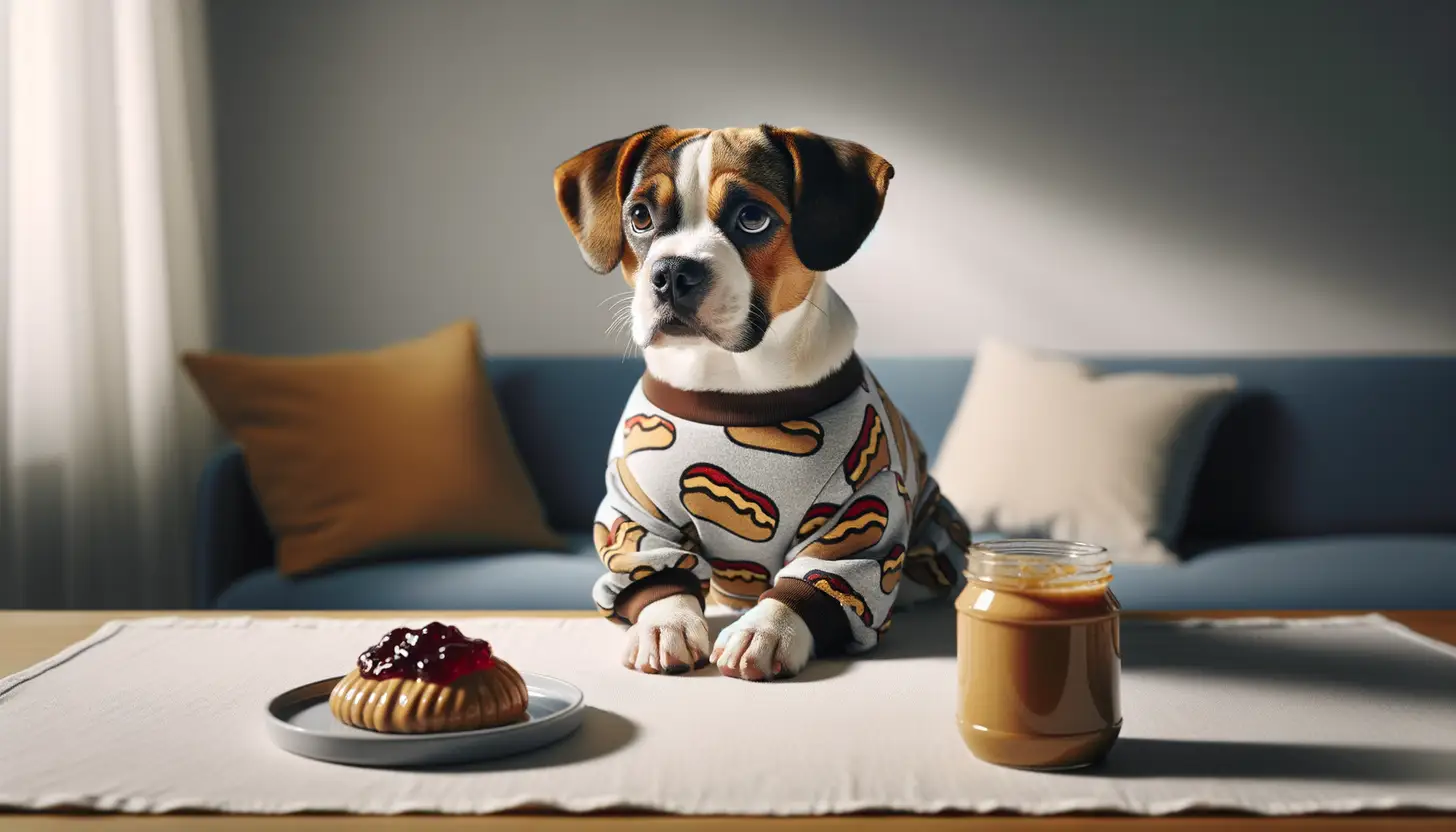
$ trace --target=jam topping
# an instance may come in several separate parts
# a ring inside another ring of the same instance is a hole
[[[494,664],[491,648],[487,641],[465,637],[458,628],[438,622],[431,622],[421,629],[399,628],[390,631],[375,645],[360,655],[357,662],[360,673],[365,679],[380,680],[400,678],[413,678],[436,684],[449,684],[465,675],[491,668]]]

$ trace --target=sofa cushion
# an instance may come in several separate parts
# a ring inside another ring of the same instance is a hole
[[[1178,541],[1189,494],[1212,426],[1237,381],[1233,375],[1129,372],[1099,374],[1083,361],[989,337],[980,344],[976,366],[932,471],[942,491],[974,530],[993,529],[1010,536],[1096,541],[1123,562],[1168,563],[1177,560],[1169,548]]]
[[[290,357],[188,352],[182,359],[218,419],[242,448],[252,485],[277,542],[277,571],[296,575],[368,555],[557,546],[532,483],[512,441],[483,368],[476,325],[463,320],[423,337],[369,351]]]
[[[1235,609],[1246,610],[1271,609],[1365,610],[1384,609],[1446,609],[1456,605],[1456,536],[1338,536],[1267,541],[1208,549],[1178,565],[1114,564],[1112,586],[1125,609]]]
[[[296,577],[284,576],[271,569],[257,570],[232,584],[217,600],[218,609],[254,609],[337,610],[344,609],[427,610],[592,610],[591,587],[605,569],[596,555],[590,534],[563,535],[569,552],[534,551],[358,564],[327,572]]]

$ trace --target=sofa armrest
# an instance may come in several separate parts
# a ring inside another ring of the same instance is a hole
[[[213,608],[219,595],[232,583],[250,572],[269,567],[274,563],[274,541],[251,487],[241,451],[236,445],[229,445],[216,453],[204,468],[198,487],[194,547],[194,603],[199,608]]]

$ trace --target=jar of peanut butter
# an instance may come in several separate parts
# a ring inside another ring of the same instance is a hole
[[[977,758],[1000,765],[1045,770],[1077,768],[1098,763],[1114,744],[1121,727],[1119,692],[1120,661],[1119,604],[1110,589],[1110,560],[1103,548],[1088,544],[1023,538],[972,545],[967,558],[967,586],[957,601],[959,697],[957,719],[965,743]]]

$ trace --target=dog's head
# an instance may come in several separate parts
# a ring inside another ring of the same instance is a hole
[[[817,274],[843,265],[858,249],[878,219],[893,168],[887,161],[860,145],[795,129],[766,126],[708,131],[656,127],[592,147],[560,165],[554,173],[558,205],[590,268],[602,274],[621,264],[626,282],[633,287],[633,339],[642,347],[705,339],[728,351],[743,352],[759,345],[774,318],[804,302]]]

